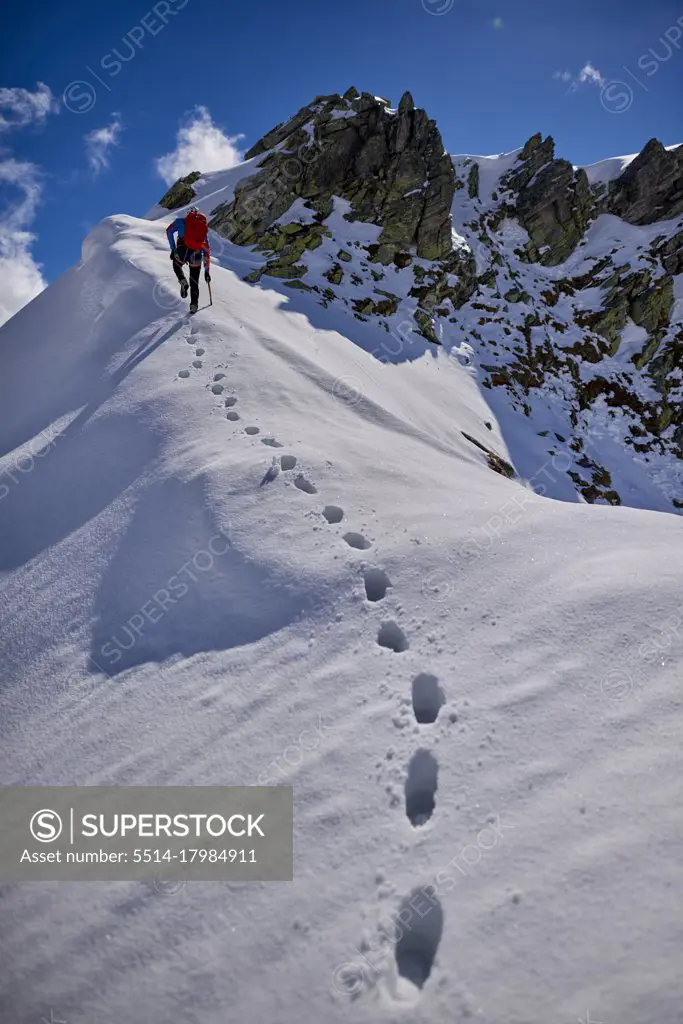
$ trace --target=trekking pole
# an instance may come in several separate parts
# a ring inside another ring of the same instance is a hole
[[[207,281],[207,285],[209,294],[210,303],[209,304],[211,307],[213,304],[211,287],[211,283]]]

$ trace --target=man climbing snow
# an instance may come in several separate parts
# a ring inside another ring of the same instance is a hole
[[[184,217],[177,218],[167,229],[167,236],[171,249],[171,257],[173,268],[180,285],[181,298],[186,298],[188,291],[188,283],[182,269],[185,263],[189,265],[190,314],[196,313],[198,308],[199,286],[199,275],[203,258],[205,271],[204,276],[207,285],[211,280],[209,269],[210,265],[210,247],[208,239],[208,224],[205,215],[194,206],[189,208]],[[174,237],[177,231],[177,243]]]

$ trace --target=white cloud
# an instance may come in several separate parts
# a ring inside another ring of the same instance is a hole
[[[59,111],[59,105],[48,86],[38,81],[35,93],[21,87],[0,87],[0,132],[24,127],[32,123],[42,124],[50,113]],[[8,119],[2,111],[10,115]]]
[[[587,82],[593,84],[603,87],[606,81],[602,73],[589,62],[584,65],[579,73],[578,80],[580,84]]]
[[[92,171],[96,175],[109,166],[109,151],[112,146],[118,145],[119,137],[122,127],[119,114],[114,113],[110,124],[98,129],[94,129],[85,136],[86,155]]]
[[[569,86],[568,92],[574,92],[578,89],[580,85],[589,84],[595,85],[601,88],[606,84],[606,80],[600,71],[588,60],[575,77],[570,71],[556,71],[553,75],[554,79],[561,81]]]
[[[242,154],[235,144],[245,137],[241,135],[229,136],[214,124],[207,107],[197,106],[185,125],[178,130],[175,150],[157,159],[155,165],[157,172],[169,186],[179,178],[195,170],[206,172],[231,168],[241,162]]]
[[[2,228],[0,235],[0,279],[2,283],[0,290],[0,325],[7,320],[23,306],[42,291],[46,285],[39,266],[34,259],[30,250],[35,237],[28,229],[33,221],[42,191],[39,169],[33,164],[9,158],[0,161],[0,183],[17,188],[22,195],[18,202],[6,205],[0,212],[0,221]]]

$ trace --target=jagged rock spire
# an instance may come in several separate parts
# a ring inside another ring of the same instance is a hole
[[[349,218],[378,224],[382,227],[376,259],[388,264],[398,251],[411,251],[426,259],[442,259],[452,252],[451,205],[455,189],[455,176],[450,158],[445,152],[439,130],[423,109],[417,109],[409,92],[404,93],[397,112],[390,110],[384,100],[351,87],[345,95],[320,96],[285,123],[276,127],[247,152],[247,158],[267,153],[257,174],[238,183],[233,203],[216,211],[211,226],[239,244],[254,244],[297,198],[309,199],[324,219],[332,209],[332,196],[338,196],[350,202]]]
[[[415,106],[413,98],[410,92],[406,91],[401,98],[398,109],[399,114],[403,114],[407,112],[415,110]]]

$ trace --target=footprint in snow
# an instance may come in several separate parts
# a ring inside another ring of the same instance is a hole
[[[382,624],[378,632],[377,641],[378,645],[386,648],[396,653],[401,653],[405,651],[409,648],[409,643],[404,633],[395,621],[391,620]]]
[[[285,471],[294,469],[296,465],[297,460],[295,456],[289,455],[282,455],[280,459],[281,468]]]
[[[205,354],[205,349],[201,347],[198,347],[195,352],[195,356],[199,357]]]
[[[191,327],[191,335],[197,335],[199,332],[199,326],[195,325]]]
[[[224,386],[218,383],[214,383],[211,388],[212,393],[216,395],[220,395],[224,390]]]
[[[323,509],[322,513],[328,524],[336,524],[342,521],[344,513],[341,507],[334,505],[328,505]]]
[[[377,602],[383,600],[386,595],[387,588],[393,586],[386,573],[382,569],[376,568],[369,568],[364,571],[364,580],[367,600],[371,602]]]
[[[311,494],[317,493],[317,488],[309,481],[305,478],[303,474],[299,474],[294,481],[296,487],[306,493]]]
[[[432,816],[435,806],[435,794],[437,790],[438,770],[438,763],[432,753],[424,749],[419,749],[413,756],[408,767],[408,773],[405,784],[405,806],[406,814],[412,825],[417,828],[425,824]]]
[[[225,407],[230,407],[234,406],[237,402],[237,397],[231,396],[226,398],[224,403]]]
[[[365,550],[370,548],[371,544],[362,534],[355,532],[349,532],[343,535],[344,541],[350,546],[359,550]]]
[[[222,379],[226,377],[225,373],[221,372],[219,372],[215,374],[213,378],[214,382],[220,381]]]
[[[443,911],[433,886],[427,885],[422,888],[417,888],[405,897],[396,916],[397,925],[406,920],[410,920],[410,927],[398,928],[399,937],[394,952],[398,974],[421,990],[431,973],[443,931]],[[429,904],[426,910],[418,916],[413,913],[416,898],[422,905]]]
[[[183,369],[178,372],[178,376],[181,378],[188,378],[190,375],[190,371],[186,369]]]
[[[195,368],[201,368],[203,364],[202,363],[201,359],[195,359],[192,364]]]
[[[245,428],[245,433],[249,435],[255,435],[260,432],[260,428],[256,426],[249,426]]]
[[[228,411],[226,414],[226,419],[233,421],[237,421],[240,419],[239,414],[235,411]]]
[[[262,438],[261,440],[263,444],[271,447],[278,448],[284,446],[274,438]]]
[[[436,676],[426,673],[421,673],[413,679],[412,688],[412,697],[413,711],[417,722],[421,724],[430,724],[436,721],[440,710],[445,702],[445,696]]]

